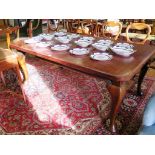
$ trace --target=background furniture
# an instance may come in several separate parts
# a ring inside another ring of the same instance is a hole
[[[62,25],[63,29],[64,29],[68,32],[75,33],[80,24],[80,20],[76,19],[63,19],[62,21]]]
[[[40,19],[18,19],[16,23],[19,27],[20,29],[20,37],[25,37],[29,36],[30,37],[35,36],[41,33],[42,33],[42,20]]]
[[[58,31],[59,29],[59,27],[61,23],[60,24],[60,19],[48,19],[47,22],[47,30],[49,34],[51,31]]]
[[[11,51],[7,49],[4,49],[0,48],[0,73],[2,80],[3,83],[6,87],[6,84],[4,76],[2,73],[3,72],[6,70],[10,69],[14,69],[15,73],[16,72],[18,79],[18,81],[22,91],[24,99],[25,102],[26,100],[26,98],[23,90],[22,79],[21,74],[20,76],[20,71],[17,58],[17,55],[16,55]]]
[[[149,37],[151,32],[151,28],[148,24],[142,23],[131,23],[126,29],[126,36],[127,42],[132,43],[140,44],[144,44],[147,40]],[[131,35],[131,34],[129,35],[130,30],[136,30],[137,36],[139,34],[137,33],[138,31],[142,31],[142,34],[145,34],[145,37],[144,38],[140,37],[142,38],[138,37],[132,38],[132,41],[130,37]]]
[[[76,33],[84,34],[94,36],[94,34],[96,26],[97,20],[93,19],[82,19],[84,20],[79,20],[79,25],[76,31]]]
[[[149,100],[144,112],[142,125],[140,129],[138,134],[143,135],[155,135],[155,93]]]
[[[151,32],[151,28],[150,25],[143,23],[132,23],[129,25],[128,26],[126,30],[126,36],[127,42],[137,44],[143,44],[147,42],[149,40],[151,44],[152,39],[153,40],[155,40],[155,36],[153,35],[150,36]],[[150,60],[150,61],[146,67],[146,68],[150,68],[155,69],[154,64],[153,64],[155,61],[155,56],[151,56],[153,57]],[[129,33],[130,29],[133,30],[134,30],[142,31],[139,35],[137,32],[137,31],[135,32],[137,33]],[[144,73],[145,75],[145,71],[146,71],[145,69]],[[132,36],[133,35],[135,36]]]
[[[96,31],[97,36],[101,37],[101,36],[113,38],[115,40],[117,40],[120,34],[121,34],[122,28],[122,24],[120,22],[114,21],[105,21],[107,22],[99,23],[97,24]]]
[[[23,74],[24,81],[26,81],[28,78],[28,73],[26,65],[24,53],[23,55],[22,53],[15,50],[11,50],[10,47],[10,40],[11,42],[10,33],[11,35],[14,31],[15,32],[17,36],[17,41],[19,38],[19,27],[17,26],[13,27],[2,27],[4,28],[0,30],[0,34],[4,34],[6,35],[6,39],[7,47],[9,50],[10,51],[15,54],[16,54],[18,62],[20,66],[20,69]],[[1,75],[2,77],[2,72]],[[6,51],[7,53],[7,50]]]

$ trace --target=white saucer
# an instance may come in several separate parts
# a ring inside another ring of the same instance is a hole
[[[66,36],[71,39],[75,39],[81,36],[78,34],[70,34]]]
[[[52,50],[59,51],[64,51],[69,49],[70,47],[66,45],[53,45],[55,46],[51,47]]]
[[[113,48],[115,47],[109,49],[113,50],[112,51],[118,55],[126,57],[128,57],[134,53],[135,51],[132,49],[116,48],[117,47]]]
[[[93,47],[101,51],[105,51],[110,47],[107,45],[105,45],[101,43],[95,43],[91,45],[93,46]]]
[[[66,36],[62,36],[60,37],[55,37],[55,39],[61,43],[64,43],[65,44],[70,42],[72,40],[70,39]]]
[[[59,31],[61,32],[55,32],[54,35],[57,36],[62,36],[66,35],[66,33],[64,32]]]
[[[24,43],[28,44],[32,44],[40,42],[41,41],[31,38],[29,39],[24,40]]]
[[[113,56],[108,54],[109,53],[95,53],[89,56],[91,57],[91,58],[95,60],[106,61],[107,60],[111,60]]]
[[[48,42],[40,42],[35,44],[37,45],[35,46],[42,47],[48,47],[52,44]]]
[[[91,37],[84,37],[80,38],[80,40],[84,40],[91,41],[95,40],[95,38]]]
[[[84,48],[75,48],[71,50],[68,51],[72,54],[77,55],[84,55],[89,53],[89,50]]]
[[[76,43],[76,44],[82,47],[88,47],[92,42],[91,41],[79,40],[74,42]]]
[[[109,45],[113,44],[113,41],[109,40],[98,40],[97,43],[99,43]]]

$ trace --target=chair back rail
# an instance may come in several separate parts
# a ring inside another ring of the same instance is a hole
[[[140,44],[144,44],[147,40],[150,35],[151,31],[151,29],[150,25],[143,23],[131,23],[131,24],[127,26],[126,31],[126,36],[127,42],[132,43]],[[147,29],[146,37],[140,41],[135,41],[131,40],[129,33],[130,30],[138,30],[139,31],[144,30]]]
[[[96,34],[98,37],[102,36],[106,37],[107,35],[107,34],[111,36],[114,40],[117,40],[120,34],[121,34],[122,28],[122,24],[120,22],[114,21],[108,21],[101,23],[101,22],[96,24]],[[118,27],[117,30],[117,32],[116,30],[114,35],[113,32],[107,29],[109,28],[113,28],[116,27],[114,28]]]

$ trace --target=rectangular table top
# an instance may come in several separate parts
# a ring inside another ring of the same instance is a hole
[[[70,54],[68,51],[52,51],[50,47],[43,48],[35,46],[37,45],[35,44],[25,44],[23,40],[27,38],[20,38],[19,40],[15,40],[15,41],[11,43],[11,48],[12,48],[31,54],[35,55],[40,57],[60,64],[68,67],[82,71],[86,73],[91,74],[98,76],[104,77],[110,80],[119,81],[127,81],[131,79],[142,67],[150,58],[155,52],[155,47],[150,45],[134,45],[134,49],[137,51],[134,54],[129,57],[124,57],[114,54],[111,50],[106,51],[113,55],[113,56],[112,60],[105,61],[101,61],[93,60],[90,58],[90,54],[86,55],[78,56]],[[73,40],[69,44],[70,48],[76,47],[76,46]],[[97,50],[91,47],[91,44],[89,48],[90,49],[90,53],[98,52],[97,51]],[[58,44],[58,42],[54,40],[53,39],[53,44]],[[99,39],[98,37],[94,42]]]

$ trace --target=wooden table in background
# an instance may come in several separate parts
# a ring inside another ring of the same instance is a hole
[[[50,49],[50,47],[44,48],[37,47],[35,44],[25,44],[22,38],[20,40],[12,42],[10,47],[21,51],[27,53],[37,56],[68,67],[74,69],[78,70],[82,72],[90,74],[95,76],[99,76],[107,79],[111,82],[107,83],[107,87],[111,95],[112,101],[112,107],[110,117],[110,129],[113,133],[114,132],[116,131],[115,124],[116,116],[123,99],[127,91],[133,83],[133,78],[136,74],[136,73],[140,72],[140,74],[138,82],[138,92],[140,95],[141,91],[141,84],[143,80],[145,74],[148,68],[147,67],[147,63],[151,57],[155,52],[155,48],[154,46],[146,45],[134,45],[136,52],[131,56],[127,58],[122,57],[111,53],[113,55],[113,59],[109,61],[97,61],[90,59],[89,55],[78,56],[72,55],[67,51],[59,52],[55,52]],[[70,44],[71,48],[75,47],[75,45],[72,40]],[[91,48],[91,53],[95,52],[95,49]]]

